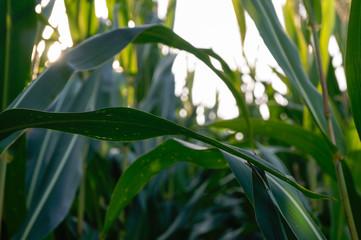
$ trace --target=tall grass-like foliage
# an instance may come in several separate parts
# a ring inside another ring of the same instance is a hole
[[[59,59],[52,64],[36,50],[45,42],[45,51],[59,36],[57,29],[49,40],[41,39],[55,1],[51,1],[36,14],[34,1],[16,1],[0,0],[0,107],[0,239],[279,239],[358,239],[361,235],[361,176],[360,108],[361,50],[361,2],[357,0],[287,0],[283,8],[285,29],[280,23],[271,0],[232,0],[241,35],[242,47],[247,37],[246,15],[253,20],[265,44],[279,65],[272,73],[287,86],[288,92],[282,96],[268,82],[260,81],[255,66],[248,64],[249,71],[233,71],[221,57],[210,49],[198,49],[172,31],[177,1],[169,0],[167,17],[161,21],[156,15],[157,4],[152,0],[126,1],[108,1],[109,19],[97,19],[94,13],[94,0],[64,1],[74,47],[64,51]],[[194,74],[189,71],[181,96],[174,95],[175,84],[172,68],[176,55],[170,53],[164,54],[166,47],[182,50],[194,55],[214,72],[226,85],[235,98],[240,116],[231,120],[223,120],[217,117],[218,102],[212,109],[205,109],[206,125],[200,126],[196,123],[197,107],[192,104],[191,94]],[[264,121],[259,112],[259,101],[245,102],[245,96],[255,82],[265,85],[265,96],[270,112],[270,119]],[[344,63],[337,67],[328,51],[330,37],[335,39]],[[339,88],[339,72],[345,69],[348,92]],[[279,104],[279,97],[287,100],[287,104]],[[137,27],[127,27],[132,20]]]

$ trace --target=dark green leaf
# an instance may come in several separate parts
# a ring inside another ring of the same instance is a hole
[[[310,20],[315,24],[319,25],[320,23],[321,25],[322,18],[322,14],[321,1],[319,0],[304,0],[303,2],[306,9],[309,15]]]
[[[314,158],[324,171],[330,175],[334,179],[336,179],[336,176],[333,164],[332,163],[332,153],[329,148],[329,145],[325,142],[324,138],[321,137],[312,132],[306,130],[299,126],[295,125],[288,124],[283,122],[271,120],[266,121],[259,119],[252,119],[252,123],[254,127],[255,134],[262,136],[267,136],[273,139],[276,139],[286,144],[295,146],[303,152],[309,154],[314,157]],[[214,127],[227,128],[236,131],[244,132],[247,131],[245,121],[240,120],[236,120],[230,120],[220,121],[209,125],[210,127]]]
[[[234,148],[202,135],[169,121],[141,111],[129,108],[123,108],[111,108],[103,109],[91,112],[77,113],[52,113],[33,110],[21,109],[12,109],[5,111],[0,114],[0,124],[3,128],[0,131],[0,139],[4,139],[12,133],[25,128],[43,128],[83,135],[100,140],[115,141],[134,141],[166,135],[184,135],[201,141],[244,159],[285,181],[300,190],[307,196],[313,198],[317,198],[334,199],[331,197],[317,194],[310,191],[301,186],[283,174],[276,168],[272,165],[258,157],[246,151]]]
[[[302,202],[298,191],[281,181],[270,175],[266,174],[270,189],[274,198],[273,204],[277,207],[287,225],[286,227],[291,229],[294,235],[301,239],[325,239],[322,233],[308,213]],[[252,176],[251,169],[247,166],[245,161],[233,155],[223,152],[223,154],[233,172],[242,186],[247,196],[251,202],[254,202],[253,195],[253,188],[250,179]],[[275,159],[276,159],[276,156],[271,156]]]
[[[176,139],[169,139],[150,152],[137,159],[123,174],[116,186],[113,192],[112,198],[107,211],[104,228],[102,232],[105,234],[111,225],[118,216],[120,211],[132,200],[150,179],[164,169],[177,162],[182,161],[196,163],[207,168],[222,168],[227,167],[227,163],[225,162],[221,153],[215,149],[208,149]]]
[[[361,87],[360,83],[361,75],[361,13],[361,2],[357,0],[351,1],[351,9],[348,28],[346,49],[345,70],[347,84],[347,88],[354,120],[359,137],[361,140],[361,111],[360,107],[361,99]]]
[[[360,207],[361,197],[354,183],[353,179],[352,174],[345,161],[343,161],[339,164],[342,164],[342,169],[345,182],[347,189],[348,196],[348,200],[351,206],[351,209],[354,221],[358,236],[361,236],[361,218],[358,216],[361,216],[361,209]],[[346,199],[342,199],[343,202]]]
[[[84,151],[88,143],[85,138],[73,135],[50,131],[38,133],[30,134],[29,148],[32,153],[28,159],[27,175],[29,179],[26,181],[28,189],[27,199],[27,203],[29,207],[29,213],[16,237],[34,239],[42,239],[52,232],[66,216],[73,202],[74,197],[79,185],[82,174],[82,167]],[[99,84],[104,67],[93,72],[78,92],[73,92],[74,85],[79,84],[76,77],[70,80],[62,93],[56,101],[55,111],[79,111],[93,108]]]
[[[274,204],[271,198],[273,197],[268,187],[266,182],[267,180],[263,172],[263,178],[260,174],[261,171],[259,171],[252,167],[252,176],[253,196],[253,200],[256,218],[259,226],[262,232],[266,239],[272,239],[277,240],[286,239],[285,232],[282,224],[281,217],[276,206]]]
[[[2,37],[0,39],[0,90],[1,94],[0,101],[0,108],[5,109],[17,96],[31,80],[31,55],[33,50],[37,29],[37,18],[34,10],[35,6],[35,1],[0,1],[0,33]]]
[[[25,183],[26,157],[26,138],[22,137],[9,149],[8,153],[12,159],[7,165],[6,178],[5,192],[4,207],[4,219],[6,223],[8,236],[11,237],[13,236],[21,225],[24,218],[25,218],[27,211],[25,199]]]

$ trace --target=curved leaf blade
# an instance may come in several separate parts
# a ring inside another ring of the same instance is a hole
[[[275,200],[273,203],[276,205],[279,211],[293,233],[300,239],[325,239],[322,233],[310,216],[300,200],[299,192],[270,175],[266,174],[270,189]],[[242,186],[247,196],[251,202],[254,202],[253,193],[253,187],[250,181],[252,174],[250,167],[246,165],[245,161],[236,156],[223,152],[224,156],[237,179]]]
[[[254,132],[256,135],[267,136],[271,138],[276,139],[285,143],[296,147],[303,152],[309,154],[313,157],[326,173],[327,173],[334,179],[336,179],[336,173],[333,164],[328,160],[332,159],[332,153],[329,148],[329,146],[322,137],[312,132],[306,130],[296,125],[293,125],[278,121],[271,120],[265,121],[261,119],[251,119],[254,128]],[[209,125],[209,127],[226,128],[236,131],[243,132],[247,130],[246,125],[244,120],[233,119],[235,120],[226,120],[213,123]],[[333,151],[337,151],[334,148]]]
[[[0,139],[4,139],[12,133],[25,128],[43,128],[87,136],[98,140],[119,141],[135,141],[165,135],[182,135],[190,137],[211,145],[248,161],[297,188],[307,196],[311,198],[335,199],[328,196],[314,193],[301,186],[288,177],[281,173],[277,168],[260,158],[244,150],[235,148],[224,144],[164,119],[158,117],[151,114],[134,109],[118,107],[120,108],[108,108],[90,112],[76,113],[53,113],[24,109],[12,109],[5,111],[0,114],[0,125],[4,127],[0,131]]]
[[[88,70],[96,68],[103,64],[125,48],[131,42],[138,44],[153,43],[162,43],[168,46],[173,47],[190,52],[202,61],[223,80],[236,99],[239,111],[243,113],[245,118],[249,119],[248,113],[241,92],[237,90],[228,76],[214,67],[207,52],[201,49],[196,48],[169,29],[161,25],[144,25],[133,28],[122,28],[113,30],[102,34],[98,34],[86,40],[68,52],[42,73],[40,77],[33,81],[12,103],[8,108],[27,108],[43,110],[50,104],[64,87],[66,83],[73,74],[78,71]],[[11,144],[10,140],[0,142],[0,155]],[[15,138],[20,135],[14,135],[13,138]]]
[[[209,149],[202,147],[176,139],[167,140],[151,151],[137,159],[133,164],[129,166],[119,180],[113,192],[111,200],[106,213],[105,223],[102,233],[106,234],[111,225],[116,219],[121,211],[139,192],[150,179],[164,169],[177,162],[182,161],[195,163],[207,168],[224,168],[228,166],[221,153],[221,152],[216,149]]]
[[[299,92],[321,131],[325,136],[329,136],[326,121],[324,114],[324,108],[322,100],[322,96],[318,90],[313,85],[304,72],[297,49],[289,38],[285,33],[278,19],[274,8],[271,1],[265,0],[248,0],[250,1],[242,0],[243,5],[254,21],[265,43],[275,59],[285,73],[289,78],[291,82]],[[332,116],[332,121],[338,148],[342,154],[346,154],[346,145],[344,137],[340,128],[334,116]]]
[[[360,107],[361,99],[361,87],[360,83],[361,75],[361,14],[360,16],[361,8],[361,2],[356,0],[351,2],[351,7],[348,28],[346,49],[345,70],[347,85],[347,89],[350,101],[350,103],[356,127],[360,139],[361,141],[361,111]]]
[[[271,198],[273,197],[272,194],[266,185],[266,176],[259,171],[252,167],[252,176],[253,196],[255,213],[258,225],[259,225],[262,232],[266,239],[272,239],[276,240],[286,239],[286,234],[282,224],[281,216],[279,214],[278,210],[274,204]]]

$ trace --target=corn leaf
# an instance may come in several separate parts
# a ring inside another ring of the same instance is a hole
[[[278,121],[272,120],[265,121],[260,119],[251,119],[254,129],[256,135],[265,136],[278,140],[286,144],[294,146],[303,152],[311,155],[327,174],[329,174],[335,181],[336,176],[333,164],[328,160],[332,159],[332,151],[330,151],[329,147],[324,138],[312,132],[308,131],[297,125],[293,125]],[[246,129],[245,120],[226,120],[213,123],[209,125],[209,127],[226,128],[236,131],[244,132]]]
[[[354,0],[351,4],[351,9],[348,28],[346,49],[345,70],[347,84],[347,88],[350,101],[351,108],[353,115],[356,128],[360,139],[361,139],[361,111],[360,107],[361,99],[361,86],[360,82],[361,76],[361,14],[360,16],[361,8],[361,2]]]
[[[140,44],[151,43],[162,43],[166,45],[190,52],[196,56],[215,72],[225,83],[235,95],[240,111],[247,108],[242,100],[233,84],[231,79],[225,74],[214,67],[207,52],[201,49],[197,49],[177,35],[172,30],[160,25],[145,25],[140,27],[130,28],[122,28],[96,35],[83,42],[63,56],[55,63],[48,68],[21,93],[12,103],[8,108],[27,108],[43,110],[56,98],[74,72],[97,68],[125,48],[131,42]],[[2,154],[12,141],[8,139],[0,142],[0,154]],[[244,117],[248,118],[247,112],[245,112]],[[13,135],[11,138],[16,139],[17,135]]]
[[[4,111],[0,115],[0,125],[3,127],[0,130],[0,140],[5,138],[17,131],[27,128],[42,128],[83,135],[94,139],[110,141],[120,141],[125,142],[142,140],[159,136],[170,135],[181,135],[190,137],[211,145],[248,161],[297,188],[310,198],[317,198],[334,199],[331,197],[314,193],[301,186],[280,172],[277,168],[260,158],[244,150],[234,148],[202,135],[174,123],[151,114],[134,109],[120,107],[118,108],[108,108],[90,112],[76,113],[52,113],[26,109],[12,109]]]
[[[324,108],[322,100],[322,96],[319,91],[315,88],[307,77],[303,69],[300,61],[300,57],[296,48],[292,42],[285,33],[278,19],[271,1],[267,0],[251,0],[249,1],[243,0],[243,5],[254,21],[265,43],[275,59],[288,77],[294,86],[299,92],[321,131],[325,136],[329,136],[326,121],[324,114]],[[335,132],[336,141],[339,149],[342,154],[346,154],[346,146],[343,134],[333,115],[332,121]]]
[[[104,227],[102,233],[106,234],[111,225],[117,218],[120,212],[138,193],[150,179],[164,169],[179,161],[195,163],[207,168],[224,168],[228,166],[221,153],[221,152],[216,149],[209,149],[202,147],[176,139],[169,139],[164,142],[154,149],[139,158],[130,166],[126,170],[119,180],[115,188],[109,205],[106,214]]]

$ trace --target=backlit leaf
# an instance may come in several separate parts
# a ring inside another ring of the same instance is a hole
[[[91,112],[77,113],[52,113],[33,110],[21,109],[12,109],[5,111],[0,114],[0,124],[3,128],[0,131],[0,139],[4,139],[12,133],[25,128],[43,128],[83,135],[100,140],[115,141],[136,141],[166,135],[182,135],[190,137],[211,145],[248,161],[288,183],[300,190],[307,196],[311,198],[317,198],[334,199],[331,197],[314,193],[301,186],[280,172],[277,168],[260,158],[242,149],[237,149],[202,135],[176,124],[148,113],[133,109],[120,107],[118,108],[111,108],[103,109]]]
[[[361,100],[361,86],[360,82],[361,76],[361,13],[361,2],[356,0],[351,2],[351,9],[348,28],[347,40],[346,49],[345,70],[347,85],[347,89],[350,101],[352,111],[356,128],[358,132],[359,137],[361,140],[361,110],[360,106]]]

